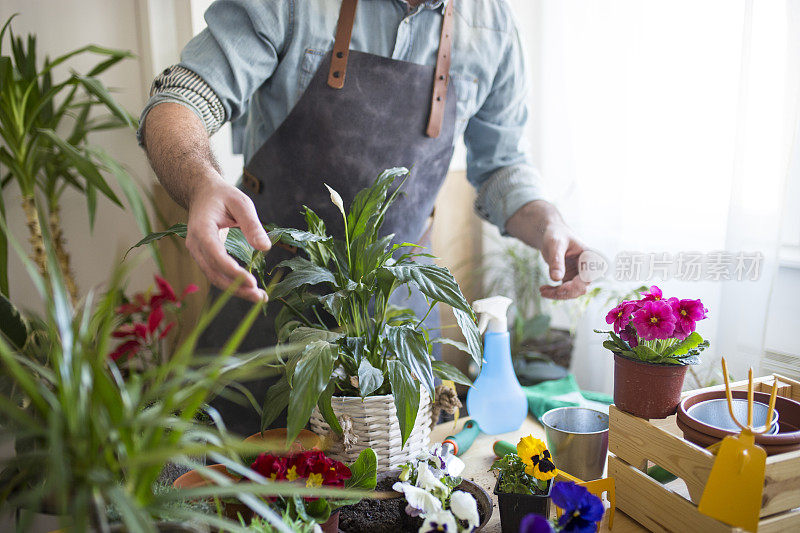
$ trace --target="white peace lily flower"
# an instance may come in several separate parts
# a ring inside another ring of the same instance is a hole
[[[432,494],[423,489],[407,483],[396,482],[393,486],[393,490],[403,493],[408,504],[407,513],[413,516],[421,514],[427,515],[431,513],[435,513],[442,510],[442,502]],[[408,508],[417,512],[411,513]]]
[[[423,524],[419,530],[419,533],[437,533],[441,532],[456,533],[458,532],[458,527],[452,514],[448,511],[442,511],[427,515]]]
[[[467,522],[470,531],[479,525],[480,520],[478,512],[477,503],[474,497],[469,493],[462,491],[454,491],[451,496],[450,503],[450,509],[455,516],[459,519]]]
[[[323,533],[323,531],[320,525],[316,523],[315,522],[313,529],[314,533]]]
[[[446,497],[448,489],[436,476],[431,470],[426,463],[419,463],[416,486],[422,488],[440,498]]]
[[[326,184],[324,184],[328,190],[330,194],[330,198],[332,202],[340,211],[344,216],[345,214],[343,201],[339,193]]]

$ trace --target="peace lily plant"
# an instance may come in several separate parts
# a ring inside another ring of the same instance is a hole
[[[469,385],[470,380],[450,364],[434,360],[431,353],[433,343],[451,343],[468,353],[479,367],[482,359],[482,346],[473,311],[447,268],[415,261],[416,257],[428,255],[419,252],[419,246],[411,243],[392,244],[394,235],[380,235],[386,212],[395,201],[409,173],[404,167],[382,171],[372,186],[359,191],[347,211],[340,195],[328,186],[330,198],[341,214],[345,229],[340,238],[329,235],[324,221],[310,208],[303,206],[307,226],[305,230],[264,225],[271,240],[295,247],[302,253],[277,265],[275,271],[287,270],[286,277],[266,272],[263,252],[251,248],[238,228],[230,229],[225,245],[228,253],[247,266],[267,292],[273,306],[277,301],[282,307],[275,324],[279,342],[289,345],[282,352],[284,363],[283,377],[267,391],[262,414],[262,426],[266,427],[288,406],[288,441],[292,441],[307,423],[316,405],[333,431],[342,434],[342,429],[331,406],[331,396],[366,396],[392,394],[404,444],[414,427],[420,403],[421,387],[434,399],[434,379],[439,378]],[[433,337],[422,323],[437,303],[449,304],[467,342],[463,343]],[[413,287],[423,293],[429,302],[428,312],[420,319],[412,310],[396,307],[388,302],[396,290],[409,290]],[[135,246],[140,246],[166,236],[186,236],[186,225],[176,224],[166,231],[149,235]],[[399,177],[401,182],[392,190]]]

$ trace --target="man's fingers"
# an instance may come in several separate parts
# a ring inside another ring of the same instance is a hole
[[[271,243],[267,234],[260,222],[255,208],[253,202],[243,194],[231,198],[225,205],[241,230],[250,245],[259,250],[266,251],[270,249]]]
[[[552,238],[545,243],[543,251],[543,256],[545,261],[549,267],[549,272],[551,280],[555,281],[559,281],[563,279],[565,272],[565,257],[568,246],[567,240],[562,238]]]
[[[213,285],[222,290],[227,290],[234,281],[215,270],[209,267],[203,256],[196,256],[195,258],[198,265],[209,280]],[[234,293],[234,295],[247,300],[255,302],[268,300],[266,292],[256,287],[246,286],[248,287],[239,286]]]
[[[572,279],[558,286],[540,286],[540,292],[543,297],[556,300],[562,300],[575,298],[583,295],[587,293],[588,284],[577,276]]]

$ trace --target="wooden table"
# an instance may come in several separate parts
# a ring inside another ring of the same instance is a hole
[[[460,456],[466,465],[463,477],[472,481],[484,488],[491,494],[494,488],[496,478],[493,472],[488,471],[495,457],[492,447],[494,442],[498,440],[505,440],[516,444],[522,437],[530,434],[543,440],[545,439],[544,428],[532,416],[528,416],[519,431],[496,435],[480,434],[466,453]],[[648,531],[639,524],[618,510],[616,510],[613,533],[627,533]],[[434,428],[431,435],[431,442],[440,442],[450,435],[460,431],[464,423],[468,418],[461,418],[455,425],[451,422],[441,424]],[[497,498],[492,495],[494,509],[490,521],[482,531],[488,533],[499,533],[501,529]],[[600,525],[599,531],[604,532],[609,531],[607,523],[607,513]]]

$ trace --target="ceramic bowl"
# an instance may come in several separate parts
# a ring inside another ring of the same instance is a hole
[[[776,434],[756,436],[756,443],[765,448],[768,454],[772,455],[800,449],[800,403],[785,397],[777,396],[775,409],[780,412],[779,430]],[[686,439],[701,446],[706,447],[736,432],[720,429],[700,421],[690,416],[689,412],[693,406],[705,401],[725,398],[725,390],[720,390],[695,394],[684,398],[677,408],[677,424],[683,432]],[[769,400],[769,394],[758,392],[754,393],[754,400],[761,403],[768,404]],[[734,399],[747,399],[747,391],[733,391],[732,395]]]

